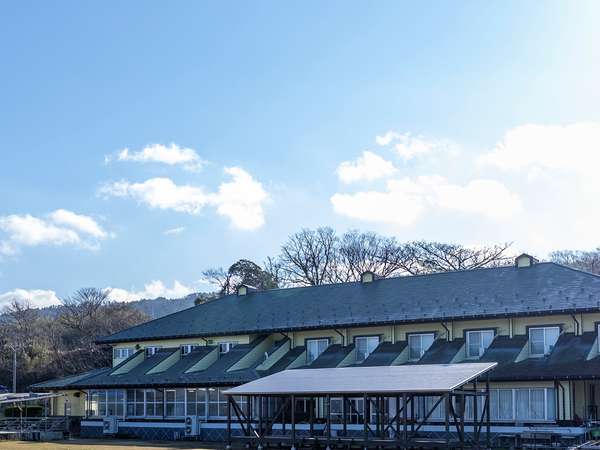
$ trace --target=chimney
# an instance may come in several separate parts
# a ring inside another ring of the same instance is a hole
[[[539,262],[536,258],[528,254],[524,253],[515,258],[515,267],[517,268],[521,268],[530,267]]]

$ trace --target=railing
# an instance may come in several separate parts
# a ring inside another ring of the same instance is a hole
[[[67,418],[64,416],[52,416],[48,417],[44,417],[4,418],[0,419],[0,432],[17,432],[21,433],[36,432],[62,432],[67,431]]]

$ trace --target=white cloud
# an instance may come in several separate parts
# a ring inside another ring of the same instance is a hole
[[[395,150],[405,159],[414,158],[417,163],[402,168],[406,176],[389,179],[385,188],[337,193],[331,197],[332,206],[338,214],[357,219],[402,228],[403,235],[409,238],[443,240],[461,242],[514,242],[514,247],[544,257],[548,252],[557,249],[590,249],[600,245],[597,225],[600,221],[600,208],[596,207],[600,193],[600,122],[587,122],[555,125],[526,124],[507,130],[500,141],[489,150],[480,153],[472,149],[458,152],[459,146],[443,139],[431,139],[391,131],[376,138],[377,143]],[[432,165],[432,155],[449,151],[460,157]],[[464,180],[457,184],[449,179]],[[416,158],[426,154],[428,158]]]
[[[93,237],[99,239],[105,239],[109,237],[109,234],[104,230],[101,227],[94,219],[89,216],[77,214],[71,211],[60,209],[49,214],[50,219],[55,223],[59,225],[64,225],[84,233],[88,234]]]
[[[491,151],[481,156],[478,161],[483,165],[495,166],[501,169],[517,171],[527,169],[569,171],[593,176],[597,178],[597,170],[600,165],[600,123],[576,123],[571,125],[561,126],[556,126],[529,124],[516,127],[508,131],[501,142]]]
[[[185,227],[176,227],[174,228],[168,229],[163,232],[164,235],[174,235],[181,234],[184,230],[185,232]]]
[[[389,145],[392,141],[398,139],[401,135],[398,133],[394,131],[389,131],[382,136],[376,136],[376,143],[381,146],[385,146]]]
[[[182,148],[172,142],[171,145],[167,146],[160,144],[152,144],[147,146],[141,150],[136,152],[131,152],[128,148],[123,149],[117,153],[116,158],[119,161],[129,161],[145,163],[150,162],[154,162],[161,163],[173,166],[180,165],[186,170],[191,171],[199,171],[206,163],[198,154],[196,151],[190,148]],[[109,155],[105,157],[105,162],[109,162],[114,158]]]
[[[238,167],[230,167],[224,169],[225,173],[232,177],[232,181],[222,183],[219,187],[218,192],[212,196],[211,203],[216,206],[218,214],[228,217],[235,228],[246,230],[252,230],[260,228],[265,222],[263,205],[268,198],[268,194],[264,189],[261,183],[257,181],[246,171]]]
[[[376,137],[377,144],[381,146],[387,146],[394,143],[393,148],[396,153],[406,161],[435,152],[441,152],[455,157],[459,152],[459,146],[455,143],[448,139],[436,139],[421,135],[415,135],[409,132],[404,133],[400,133],[393,131],[388,131],[385,135]]]
[[[372,181],[393,175],[398,170],[394,167],[393,163],[370,151],[364,151],[360,157],[352,161],[345,161],[340,164],[336,171],[338,177],[342,182],[347,184],[358,181]]]
[[[435,175],[389,180],[385,191],[370,191],[347,194],[336,193],[331,198],[334,211],[342,215],[367,221],[393,224],[405,227],[412,225],[426,213],[439,210],[485,216],[494,219],[507,219],[520,210],[521,204],[518,195],[511,193],[503,184],[493,180],[477,179],[463,185],[452,184],[443,177]]]
[[[47,218],[38,218],[29,214],[0,216],[0,229],[5,235],[0,242],[0,254],[5,256],[17,254],[21,247],[33,247],[43,245],[57,246],[72,245],[90,249],[96,249],[100,240],[107,239],[110,235],[95,220],[88,216],[82,215],[63,209],[59,209],[49,214]]]
[[[141,183],[130,183],[126,181],[117,182],[103,186],[100,190],[100,195],[119,197],[130,197],[153,208],[176,211],[191,214],[199,214],[205,206],[214,206],[218,214],[228,217],[235,228],[246,230],[254,230],[264,225],[264,210],[263,206],[268,196],[261,183],[257,181],[246,171],[238,167],[224,168],[225,173],[232,177],[231,181],[221,183],[216,193],[206,193],[202,187],[187,185],[176,185],[170,178],[153,178]]]
[[[0,294],[0,309],[9,305],[15,301],[22,303],[27,303],[33,307],[40,308],[61,304],[55,292],[51,290],[47,290],[35,289],[29,290],[17,288],[11,291]]]
[[[174,298],[180,298],[194,292],[194,289],[183,284],[176,280],[174,281],[173,286],[169,288],[161,280],[154,280],[149,283],[144,285],[144,289],[139,291],[122,289],[120,288],[105,288],[110,291],[110,299],[121,302],[129,302],[142,299],[152,299],[157,297]]]
[[[191,214],[198,214],[209,201],[209,195],[205,194],[202,188],[188,185],[176,185],[170,178],[151,178],[142,183],[130,183],[126,181],[117,182],[103,186],[100,190],[101,194],[106,196],[125,197],[130,197],[153,208],[168,210],[168,209]]]

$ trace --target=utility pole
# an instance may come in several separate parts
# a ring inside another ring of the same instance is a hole
[[[13,352],[13,389],[13,393],[17,393],[17,351],[15,346],[10,345],[8,346]]]

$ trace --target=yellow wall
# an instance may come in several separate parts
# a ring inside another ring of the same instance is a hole
[[[167,348],[174,348],[188,344],[201,346],[212,345],[218,345],[219,343],[235,341],[241,344],[248,344],[254,339],[254,335],[234,335],[230,336],[222,336],[202,339],[200,338],[174,339],[168,339],[148,341],[130,342],[114,345],[113,348],[132,348],[136,351],[147,347],[156,346]],[[125,359],[113,358],[113,367],[114,367]],[[213,341],[208,345],[207,341]]]
[[[446,339],[447,332],[441,322],[427,322],[418,324],[396,325],[371,327],[341,328],[337,329],[344,337],[332,329],[301,331],[285,333],[291,339],[292,347],[303,346],[306,339],[321,338],[329,338],[332,344],[342,344],[343,340],[348,344],[352,343],[356,336],[367,335],[381,335],[384,341],[403,341],[407,339],[407,333],[436,331],[438,338]],[[451,339],[462,338],[465,330],[476,329],[495,328],[498,335],[526,335],[528,326],[555,324],[561,325],[563,332],[575,332],[575,324],[571,315],[549,315],[544,316],[490,319],[486,320],[466,320],[445,322],[446,327],[450,330]],[[145,341],[118,344],[114,347],[143,348],[149,346],[176,347],[186,344],[207,345],[207,341],[212,341],[210,345],[215,345],[221,342],[236,341],[243,344],[251,342],[257,335],[236,335],[234,336],[222,336],[203,339],[198,338]],[[576,317],[580,324],[580,332],[586,332],[595,331],[595,323],[600,321],[600,313],[578,314]],[[275,333],[273,339],[278,340],[283,338],[283,334]],[[114,365],[118,364],[122,360],[114,360]]]
[[[52,401],[52,415],[59,416],[65,415],[65,407],[70,405],[70,416],[85,416],[85,401],[86,397],[84,393],[79,391],[61,391],[63,396],[54,398]]]

